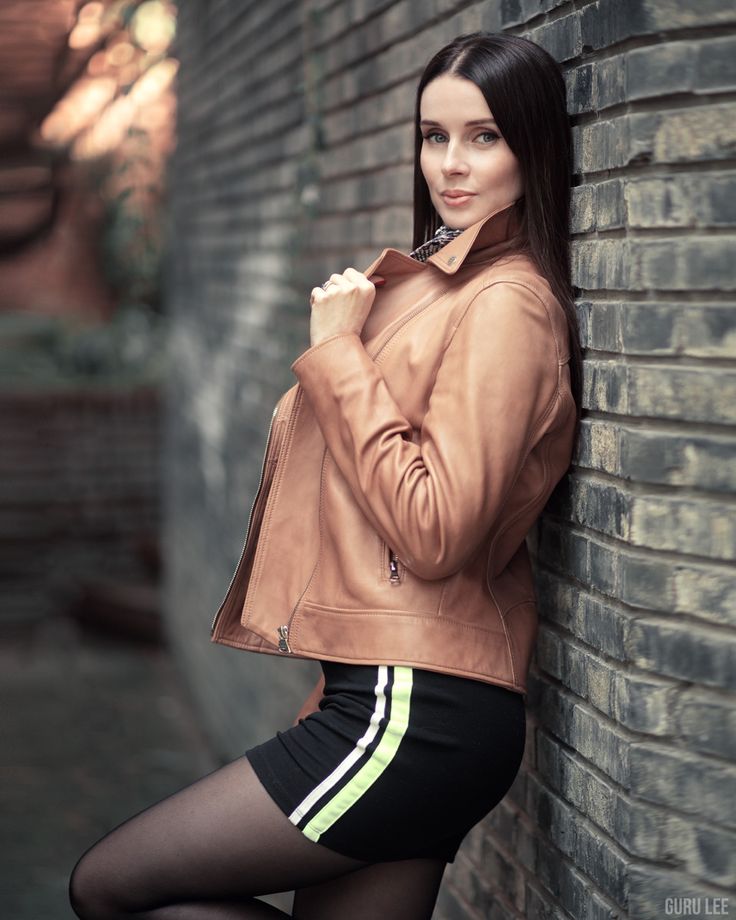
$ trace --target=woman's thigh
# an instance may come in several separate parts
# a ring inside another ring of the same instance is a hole
[[[297,920],[377,920],[431,920],[446,864],[444,859],[418,858],[372,864],[340,877],[296,890],[293,907],[293,917]]]
[[[199,900],[237,898],[291,890],[328,880],[370,864],[344,856],[308,839],[279,808],[264,789],[246,757],[241,757],[125,821],[92,846],[79,860],[70,879],[70,898],[79,916],[92,918],[124,916],[166,905]]]

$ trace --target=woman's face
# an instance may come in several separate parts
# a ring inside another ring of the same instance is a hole
[[[420,127],[423,137],[420,164],[434,206],[444,224],[453,229],[465,229],[494,211],[512,203],[524,194],[519,163],[501,135],[482,92],[473,82],[447,72],[432,80],[424,89],[420,102]],[[469,193],[461,197],[456,196],[458,191]]]

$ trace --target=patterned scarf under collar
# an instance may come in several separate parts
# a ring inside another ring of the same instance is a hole
[[[408,254],[418,261],[424,262],[437,251],[457,236],[463,231],[460,229],[452,229],[443,224],[441,224],[433,236]]]

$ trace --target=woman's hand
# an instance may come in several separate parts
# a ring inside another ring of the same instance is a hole
[[[369,314],[375,297],[376,288],[386,281],[376,274],[370,280],[361,272],[349,266],[342,274],[333,273],[325,287],[316,287],[311,290],[310,344],[313,346],[334,335],[346,332],[360,333]]]

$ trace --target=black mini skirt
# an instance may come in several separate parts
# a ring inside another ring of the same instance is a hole
[[[349,857],[375,862],[424,857],[440,857],[452,863],[466,834],[506,795],[519,770],[524,752],[526,720],[523,695],[500,685],[413,667],[394,665],[365,665],[320,661],[326,682],[319,709],[298,721],[297,725],[244,752],[261,782],[289,820],[309,838]]]

